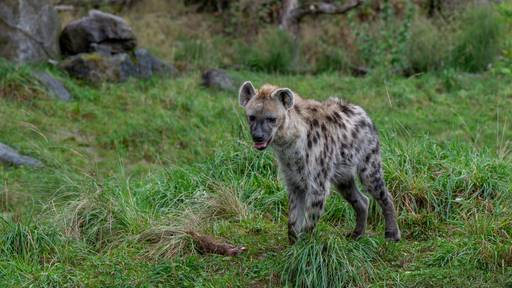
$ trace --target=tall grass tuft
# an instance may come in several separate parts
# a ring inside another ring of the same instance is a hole
[[[485,70],[497,59],[500,51],[500,45],[503,35],[503,29],[501,19],[493,6],[487,5],[479,6],[468,9],[462,17],[459,24],[460,31],[456,38],[452,58],[453,66],[468,72],[477,72]]]
[[[34,78],[31,73],[30,67],[26,65],[17,66],[0,57],[0,98],[5,98],[20,101],[25,101],[35,99],[45,98],[45,94],[44,90]]]
[[[51,258],[57,251],[58,246],[62,243],[62,239],[56,232],[46,227],[34,224],[28,224],[16,223],[5,221],[0,224],[0,246],[4,256],[12,256],[26,261],[45,262]]]
[[[281,280],[285,287],[359,287],[364,286],[364,283],[368,284],[374,277],[374,268],[373,263],[379,261],[378,252],[378,243],[368,238],[361,239],[360,241],[351,241],[338,237],[330,237],[327,239],[321,239],[318,233],[310,239],[302,240],[290,247],[284,256],[284,262],[281,272]]]

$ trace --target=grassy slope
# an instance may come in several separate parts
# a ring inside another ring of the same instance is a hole
[[[290,87],[305,97],[320,99],[336,94],[367,109],[381,132],[387,183],[396,198],[404,240],[399,243],[387,243],[382,239],[383,227],[379,209],[371,202],[369,237],[357,242],[347,241],[342,237],[353,225],[353,211],[335,195],[329,199],[327,210],[314,237],[289,249],[286,237],[286,193],[279,181],[271,152],[260,153],[252,150],[235,94],[211,91],[199,87],[199,75],[191,74],[175,80],[132,81],[126,84],[95,87],[80,85],[53,71],[72,91],[77,100],[67,103],[50,101],[42,90],[28,80],[28,68],[16,69],[3,65],[0,89],[0,140],[41,159],[48,165],[42,170],[0,168],[0,207],[4,221],[1,225],[0,286],[32,284],[36,286],[145,286],[152,285],[198,287],[290,285],[305,283],[319,287],[342,283],[352,286],[377,286],[434,287],[444,286],[491,287],[512,285],[512,167],[510,154],[512,134],[512,81],[490,75],[425,75],[411,79],[371,77],[360,79],[331,74],[315,76],[288,76],[232,72],[238,79],[251,79],[257,85],[267,82]],[[191,247],[189,238],[181,232],[184,228],[199,230],[248,247],[248,253],[236,258],[196,254]]]

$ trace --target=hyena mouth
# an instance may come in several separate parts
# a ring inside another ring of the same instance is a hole
[[[266,149],[271,142],[272,138],[269,139],[269,140],[262,142],[256,142],[254,143],[254,147],[258,150],[262,150]]]

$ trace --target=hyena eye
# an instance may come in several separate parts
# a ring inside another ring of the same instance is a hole
[[[251,122],[255,121],[256,117],[254,115],[250,115],[248,118],[250,122]]]
[[[276,123],[276,118],[272,117],[269,117],[265,119],[267,120],[267,121],[272,124]]]

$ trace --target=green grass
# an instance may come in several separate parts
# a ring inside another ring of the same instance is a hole
[[[308,98],[324,99],[335,94],[366,108],[381,133],[386,183],[395,198],[403,239],[400,243],[389,243],[383,240],[383,222],[379,208],[371,201],[368,236],[356,242],[343,238],[354,225],[353,210],[335,194],[330,198],[315,235],[289,247],[286,235],[287,198],[271,152],[253,151],[236,94],[202,89],[198,73],[190,73],[179,78],[86,86],[50,69],[73,93],[75,100],[67,103],[53,101],[29,76],[30,67],[14,67],[4,63],[0,70],[0,139],[24,153],[41,159],[46,166],[40,169],[0,167],[0,286],[77,287],[173,286],[178,287],[303,287],[390,287],[507,287],[512,285],[512,129],[512,78],[489,73],[468,76],[451,71],[405,79],[373,74],[365,78],[353,78],[334,73],[315,75],[285,75],[229,71],[235,78],[252,80],[257,86],[267,82],[289,87]],[[201,254],[195,251],[186,230],[200,231],[248,248],[247,253],[234,257]]]

